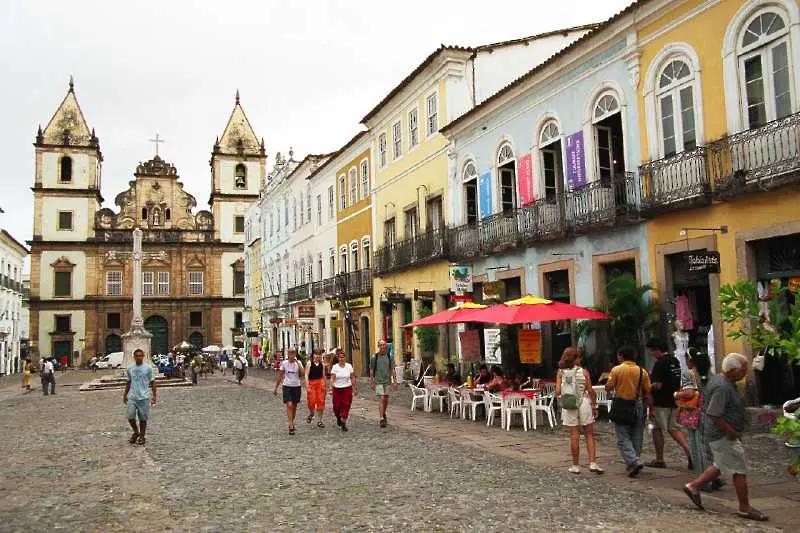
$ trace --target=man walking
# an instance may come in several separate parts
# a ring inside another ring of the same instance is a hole
[[[228,356],[227,351],[223,350],[219,360],[221,371],[222,369],[222,373],[223,377],[225,375],[229,360]]]
[[[370,387],[374,390],[376,395],[379,399],[379,407],[380,427],[385,428],[387,424],[387,411],[389,399],[389,390],[390,386],[396,388],[397,384],[396,376],[393,367],[393,361],[387,350],[387,344],[385,340],[381,339],[378,343],[378,352],[374,354],[370,363]]]
[[[714,376],[705,389],[705,435],[713,454],[713,465],[709,467],[697,478],[684,486],[684,492],[699,509],[703,509],[699,490],[722,475],[732,475],[739,505],[738,515],[743,518],[759,521],[768,521],[768,516],[751,506],[749,502],[747,479],[747,464],[741,437],[745,424],[745,410],[736,388],[736,383],[747,375],[748,361],[746,357],[736,352],[726,355],[722,363],[722,375]]]
[[[653,338],[647,342],[646,346],[650,353],[656,360],[652,370],[651,377],[653,403],[654,409],[651,409],[649,415],[655,426],[652,430],[652,436],[657,459],[645,463],[646,467],[661,468],[666,468],[664,457],[665,432],[669,433],[672,438],[679,444],[687,458],[689,471],[693,469],[691,454],[686,437],[677,424],[677,408],[674,396],[676,392],[680,390],[681,376],[681,368],[680,361],[673,355],[668,352],[665,344],[661,339]]]
[[[55,395],[55,387],[56,383],[55,376],[55,366],[51,357],[49,357],[44,360],[42,371],[42,383],[43,393],[45,396],[49,394]]]
[[[153,368],[150,364],[144,364],[144,353],[140,348],[133,352],[134,364],[129,365],[127,369],[127,380],[123,400],[127,407],[127,417],[133,432],[129,442],[144,445],[146,441],[146,432],[150,406],[154,406],[156,402],[156,387]]]
[[[611,417],[615,424],[616,442],[619,453],[626,465],[626,469],[629,477],[636,477],[644,466],[640,460],[643,439],[644,419],[643,399],[652,410],[652,402],[650,378],[647,372],[635,363],[635,353],[632,347],[624,347],[619,350],[619,364],[612,369],[608,381],[605,386],[606,390],[615,393],[615,400],[611,412]],[[630,419],[624,420],[624,414],[628,414]]]

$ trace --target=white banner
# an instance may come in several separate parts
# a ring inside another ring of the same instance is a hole
[[[487,364],[501,364],[501,359],[502,357],[500,343],[500,329],[492,328],[484,329],[485,360]]]

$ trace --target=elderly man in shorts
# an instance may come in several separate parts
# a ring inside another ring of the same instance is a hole
[[[374,390],[377,397],[379,397],[379,414],[380,420],[379,424],[381,428],[385,428],[387,424],[387,417],[386,415],[388,406],[390,387],[397,387],[397,382],[396,375],[393,368],[393,360],[387,349],[387,344],[385,340],[381,339],[378,343],[378,352],[374,354],[370,362],[370,387]]]
[[[749,502],[747,479],[747,463],[741,437],[745,424],[745,409],[736,389],[736,383],[747,375],[748,359],[739,353],[731,353],[722,361],[722,375],[715,376],[705,389],[705,436],[713,454],[713,465],[709,467],[697,478],[684,486],[684,491],[698,509],[703,509],[699,489],[722,475],[732,475],[739,505],[738,515],[743,518],[759,521],[768,521],[768,516],[751,506]]]
[[[156,386],[153,368],[150,364],[144,364],[144,352],[140,349],[136,349],[133,354],[135,362],[127,367],[127,380],[123,400],[127,407],[127,417],[133,432],[129,442],[144,445],[146,441],[147,422],[149,418],[149,407],[156,405]]]

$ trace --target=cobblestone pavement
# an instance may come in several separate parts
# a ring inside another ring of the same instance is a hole
[[[266,390],[272,386],[260,372],[252,374],[244,387],[218,375],[202,380],[197,388],[162,390],[152,416],[146,448],[129,445],[120,391],[79,393],[76,387],[61,387],[56,397],[20,393],[0,384],[0,501],[0,531],[514,531],[711,531],[776,531],[768,527],[745,523],[731,515],[690,511],[686,505],[671,505],[634,489],[607,483],[600,477],[570,476],[564,472],[390,426],[381,431],[368,416],[375,404],[358,401],[349,433],[340,433],[330,419],[325,429],[307,425],[301,413],[296,436],[288,436],[282,404]]]

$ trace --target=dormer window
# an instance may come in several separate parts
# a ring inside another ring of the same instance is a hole
[[[67,156],[63,156],[60,161],[60,181],[66,183],[72,181],[72,159]]]
[[[236,189],[247,189],[246,176],[246,168],[244,164],[241,163],[236,165],[234,175],[234,183]]]

